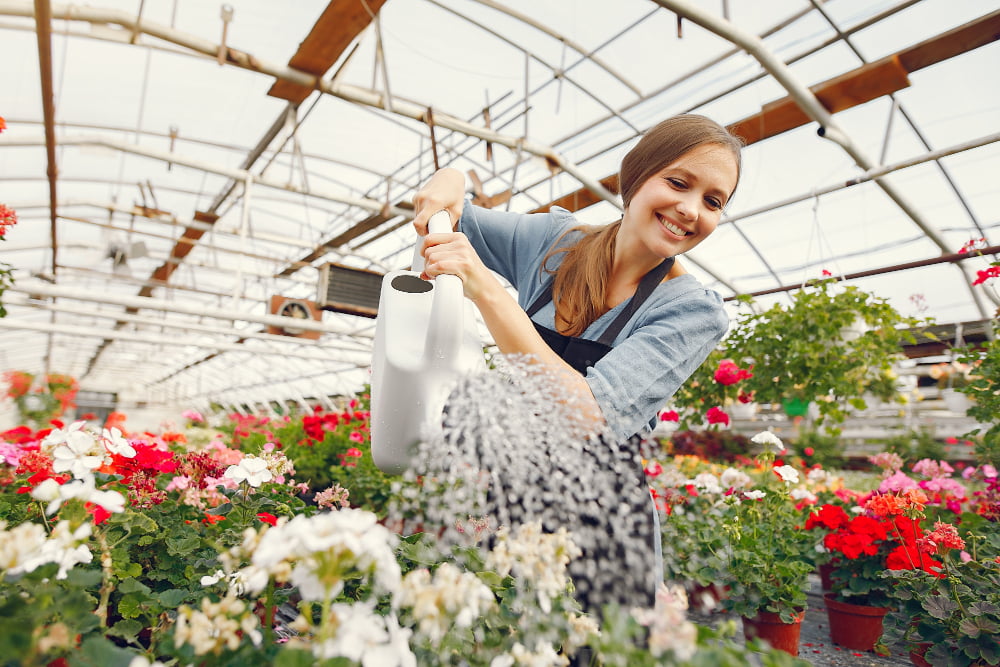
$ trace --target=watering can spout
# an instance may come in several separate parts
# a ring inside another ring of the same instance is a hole
[[[442,275],[431,281],[420,279],[424,261],[417,248],[414,259],[414,270],[390,272],[383,279],[376,329],[372,370],[371,403],[371,435],[373,459],[380,469],[391,474],[400,474],[408,468],[416,442],[440,428],[444,408],[448,395],[461,375],[486,368],[471,301],[464,297],[461,278],[451,275]],[[434,233],[451,231],[451,221],[446,211],[434,215],[429,222],[429,230]]]

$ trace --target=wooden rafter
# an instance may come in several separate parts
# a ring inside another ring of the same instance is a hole
[[[810,89],[832,114],[892,93],[909,85],[907,74],[991,43],[1000,39],[1000,11],[996,11],[961,26],[857,69],[816,85]],[[750,144],[806,124],[811,120],[789,96],[764,105],[760,112],[730,125],[729,129]],[[585,187],[542,206],[531,212],[545,212],[552,206],[558,206],[574,211],[596,204],[602,200]],[[614,174],[601,180],[602,185],[614,192],[619,192],[618,175]]]
[[[327,72],[351,43],[371,22],[374,14],[378,13],[387,0],[331,0],[307,36],[289,62],[290,67],[320,77]],[[297,105],[307,98],[313,89],[278,79],[267,93]]]

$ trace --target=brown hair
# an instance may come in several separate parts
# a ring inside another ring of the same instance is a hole
[[[611,270],[619,221],[603,226],[577,226],[565,233],[578,232],[582,236],[572,245],[554,248],[546,256],[541,266],[546,267],[550,258],[559,253],[566,253],[555,275],[551,295],[556,307],[556,330],[565,335],[578,336],[606,311],[607,283]],[[740,155],[743,142],[713,120],[699,115],[685,114],[668,118],[649,130],[622,160],[619,177],[620,191],[626,209],[633,196],[643,183],[692,149],[705,144],[717,144],[731,149],[736,159],[738,183],[741,168]]]

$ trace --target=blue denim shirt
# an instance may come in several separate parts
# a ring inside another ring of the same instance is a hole
[[[612,343],[613,350],[588,371],[586,379],[613,434],[626,438],[647,428],[670,398],[705,359],[727,331],[729,323],[720,295],[702,286],[691,274],[683,274],[659,285]],[[519,306],[526,308],[547,285],[551,276],[540,268],[542,261],[562,232],[580,223],[566,210],[555,206],[550,213],[522,214],[483,209],[466,202],[458,228],[468,237],[485,265],[508,280],[517,289]],[[590,325],[581,336],[595,341],[625,305],[626,301],[607,312]],[[555,309],[551,301],[531,318],[540,325],[555,330]],[[554,269],[558,262],[558,256],[547,268]]]

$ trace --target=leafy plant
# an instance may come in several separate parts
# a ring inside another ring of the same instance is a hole
[[[860,410],[866,407],[864,396],[869,394],[883,400],[899,400],[893,364],[900,358],[902,344],[916,340],[910,329],[921,324],[920,320],[902,315],[885,300],[851,286],[841,287],[831,278],[814,281],[793,295],[791,305],[776,304],[765,311],[743,314],[722,343],[731,358],[753,365],[753,377],[746,380],[746,391],[753,391],[758,402],[780,403],[789,398],[816,402],[820,421],[840,422],[847,417],[847,405]],[[864,332],[853,327],[864,324]]]
[[[994,338],[981,348],[967,347],[961,350],[959,360],[974,367],[975,371],[969,383],[957,390],[973,399],[973,404],[968,410],[968,415],[974,418],[981,424],[989,424],[988,428],[983,432],[975,450],[976,459],[981,463],[987,463],[1000,468],[1000,322],[993,320]],[[979,435],[982,429],[976,428],[967,435]]]

